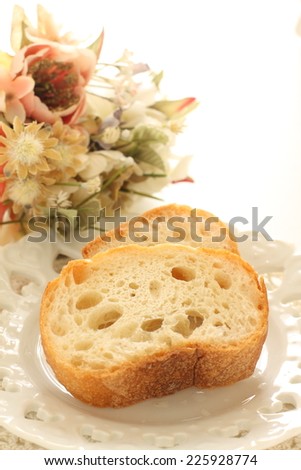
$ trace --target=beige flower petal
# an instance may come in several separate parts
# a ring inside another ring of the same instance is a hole
[[[48,148],[53,147],[58,144],[58,139],[57,139],[53,137],[50,137],[48,138],[43,142],[44,148]],[[42,131],[40,131],[39,136],[40,137]]]
[[[6,146],[8,142],[7,143],[7,138],[3,136],[0,136],[0,143],[4,145],[4,147],[0,146],[0,153],[4,153],[2,152],[6,150]]]
[[[38,165],[33,165],[35,166],[30,166],[32,167],[28,168],[28,172],[33,175],[37,175],[38,171]]]
[[[19,117],[16,116],[13,121],[13,127],[16,134],[20,135],[23,131],[24,129],[22,121]]]
[[[27,131],[33,134],[36,134],[41,128],[44,124],[43,122],[41,123],[33,122],[29,124],[28,125],[26,128]]]
[[[42,159],[44,160],[39,161],[41,162],[36,165],[36,167],[37,169],[42,171],[46,171],[50,170],[49,166],[46,161],[46,160]]]
[[[10,128],[10,127],[3,123],[1,123],[1,125],[2,129],[5,134],[7,138],[7,139],[11,140],[9,139],[14,139],[15,135],[15,134],[14,130]],[[5,143],[4,141],[3,143]]]
[[[5,154],[1,154],[1,150],[0,152],[0,165],[4,164],[8,159],[7,155]],[[1,138],[0,141],[1,143]]]
[[[57,151],[53,149],[46,149],[45,152],[44,151],[46,157],[55,160],[61,160],[61,156],[58,151]]]
[[[19,165],[17,169],[17,173],[19,177],[19,178],[24,179],[28,176],[28,168],[26,166],[19,164]]]
[[[38,136],[40,140],[47,140],[49,137],[51,132],[50,131],[45,129],[40,129],[42,130],[39,130]]]

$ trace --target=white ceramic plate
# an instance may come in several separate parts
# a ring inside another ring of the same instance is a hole
[[[193,449],[265,449],[301,432],[301,256],[294,255],[292,247],[282,242],[251,241],[249,233],[249,240],[240,246],[241,253],[259,272],[264,274],[269,292],[270,306],[270,322],[269,333],[254,375],[250,378],[234,385],[209,391],[203,391],[192,388],[161,399],[154,399],[123,409],[97,409],[83,404],[72,397],[55,379],[44,358],[39,339],[38,320],[40,299],[46,282],[57,275],[53,268],[54,261],[60,253],[70,257],[79,257],[80,247],[75,243],[30,243],[25,237],[17,243],[0,248],[0,422],[14,434],[49,449],[156,449],[160,448]]]

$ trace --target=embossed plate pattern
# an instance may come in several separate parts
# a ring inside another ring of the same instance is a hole
[[[75,243],[56,242],[30,243],[26,238],[0,249],[0,421],[7,429],[23,438],[49,449],[156,449],[160,448],[191,449],[265,449],[301,432],[301,257],[294,254],[293,247],[283,242],[251,241],[250,237],[240,247],[241,253],[265,278],[269,293],[270,309],[270,323],[268,336],[254,374],[251,378],[231,386],[209,391],[192,388],[161,399],[154,399],[120,410],[92,408],[77,401],[56,381],[44,358],[39,338],[38,320],[40,299],[46,283],[57,275],[54,269],[55,261],[60,254],[73,258],[80,256],[80,246]]]

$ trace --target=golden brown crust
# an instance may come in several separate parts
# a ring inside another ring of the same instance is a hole
[[[135,363],[125,365],[112,372],[108,371],[104,373],[95,371],[75,370],[69,364],[51,361],[51,365],[59,381],[63,383],[73,396],[86,403],[100,407],[122,407],[131,405],[146,399],[162,397],[192,386],[203,388],[211,388],[229,385],[249,377],[253,374],[266,334],[254,337],[243,346],[240,344],[230,350],[214,348],[209,344],[205,345],[201,348],[193,345],[185,348],[178,349],[153,356]]]
[[[193,371],[196,354],[194,349],[184,349],[163,353],[138,362],[126,364],[116,370],[104,372],[79,370],[75,373],[74,369],[67,364],[63,363],[51,364],[54,371],[57,377],[75,397],[82,401],[95,406],[102,407],[124,407],[152,397],[161,397],[189,387],[193,385]]]
[[[84,258],[90,258],[100,251],[106,249],[110,248],[110,242],[105,240],[104,237],[114,240],[127,235],[129,226],[129,222],[124,222],[117,228],[109,231],[88,243],[82,250],[82,254]],[[168,204],[169,205],[160,206],[147,211],[141,214],[140,216],[150,221],[152,221],[158,217],[165,217],[170,218],[176,216],[189,217],[191,214],[192,208],[186,205]],[[232,252],[238,254],[238,248],[233,236],[229,232],[228,227],[223,222],[219,221],[219,226],[225,229],[227,234],[227,248]],[[211,213],[200,209],[195,209],[195,214],[197,217],[201,217],[206,220],[216,216]]]
[[[249,377],[254,370],[267,334],[268,306],[266,291],[263,280],[258,278],[252,267],[237,255],[225,250],[216,250],[209,248],[201,248],[195,249],[178,245],[177,250],[187,250],[211,253],[243,267],[255,281],[258,287],[259,295],[259,310],[261,314],[261,324],[254,333],[242,341],[235,341],[224,343],[204,343],[187,342],[186,346],[167,348],[158,353],[136,360],[129,361],[107,370],[86,370],[75,366],[63,360],[55,349],[51,340],[49,314],[51,303],[58,287],[76,267],[83,273],[94,263],[105,262],[107,257],[119,256],[120,250],[135,253],[146,249],[136,245],[129,245],[125,247],[120,247],[98,254],[91,260],[79,260],[70,262],[63,270],[60,277],[49,283],[45,291],[42,301],[40,323],[42,342],[46,358],[58,379],[75,397],[84,402],[101,407],[120,407],[127,406],[148,398],[159,397],[193,386],[204,388],[228,385]],[[147,248],[148,252],[155,250],[164,252],[164,245],[157,245],[151,248]]]

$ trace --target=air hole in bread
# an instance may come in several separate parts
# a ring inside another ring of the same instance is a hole
[[[186,338],[190,336],[194,331],[195,329],[199,327],[203,324],[204,318],[202,314],[199,311],[190,309],[192,310],[187,310],[185,313],[186,317],[182,317],[176,324],[172,329],[177,333],[181,334],[182,336]]]
[[[203,324],[204,318],[202,314],[199,311],[195,310],[188,310],[185,312],[188,318],[189,322],[189,327],[191,331],[192,332]]]
[[[214,277],[215,280],[222,289],[228,289],[230,288],[232,284],[231,277],[226,273],[222,271],[216,271]]]
[[[120,300],[118,298],[114,297],[110,297],[108,300],[113,303],[117,302]]]
[[[93,307],[97,305],[102,301],[102,297],[98,292],[94,291],[87,291],[79,297],[76,302],[76,308],[79,310],[87,309]]]
[[[92,346],[93,344],[91,340],[82,340],[78,342],[74,345],[76,351],[85,350],[89,350]]]
[[[152,280],[151,282],[150,280],[149,289],[150,293],[155,296],[158,295],[161,287],[161,283],[160,282],[156,280]]]
[[[91,274],[90,267],[88,267],[88,265],[79,264],[81,265],[74,265],[72,271],[74,281],[77,285],[81,284],[87,280]]]
[[[52,324],[51,325],[51,329],[54,335],[57,336],[65,336],[67,333],[67,328],[64,326],[60,324],[56,323]]]
[[[263,305],[261,304],[259,304],[257,308],[259,309],[257,310],[261,310],[259,311],[263,310]]]
[[[164,320],[160,318],[156,318],[154,319],[146,320],[142,323],[141,328],[143,330],[148,332],[152,332],[157,330],[161,328],[163,321]]]
[[[94,312],[90,315],[88,323],[89,327],[94,330],[100,330],[105,329],[113,325],[122,315],[121,309],[115,308],[110,307],[110,308],[101,310],[96,312]]]
[[[215,321],[217,322],[214,322],[213,326],[214,324],[214,327],[219,327],[223,326],[223,323],[219,321]]]
[[[132,282],[128,284],[130,285],[128,286],[132,289],[136,289],[135,290],[139,288],[139,285],[137,283],[133,282]]]
[[[105,357],[107,359],[113,359],[114,357],[114,355],[110,352],[105,352],[103,353],[103,357]]]
[[[191,305],[192,301],[189,297],[188,299],[183,300],[182,305],[183,307]]]
[[[187,282],[192,280],[195,279],[195,271],[192,269],[185,267],[173,267],[171,271],[172,277],[178,280]]]
[[[136,295],[133,291],[130,295],[131,297],[135,297]]]
[[[223,302],[222,305],[225,309],[229,309],[230,308],[228,303],[227,302]]]
[[[220,269],[223,267],[222,263],[218,262],[214,262],[213,264],[213,268]]]
[[[125,281],[123,280],[119,280],[116,284],[117,287],[123,287],[125,283]]]
[[[191,333],[190,326],[188,318],[182,318],[173,326],[172,330],[177,333],[183,336],[184,337],[188,337]]]
[[[214,309],[214,314],[219,314],[220,312],[221,311],[217,308]]]

